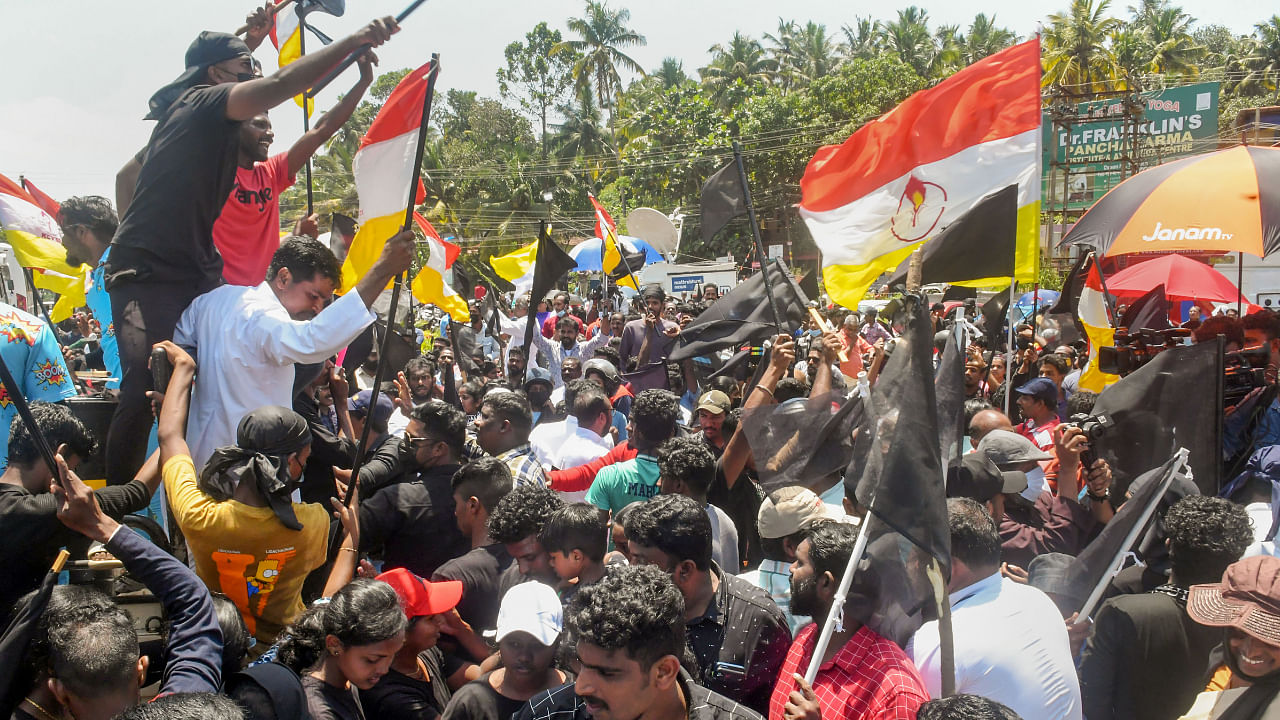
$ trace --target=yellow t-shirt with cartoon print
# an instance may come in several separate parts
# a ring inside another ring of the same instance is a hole
[[[261,643],[271,644],[280,630],[305,610],[301,597],[302,586],[308,574],[324,563],[329,526],[329,514],[321,505],[294,503],[293,508],[303,530],[295,531],[284,526],[269,507],[252,507],[234,500],[216,502],[198,488],[195,468],[190,456],[177,456],[168,460],[163,467],[163,479],[169,505],[191,551],[197,574],[211,591],[224,593],[239,609],[249,631]]]

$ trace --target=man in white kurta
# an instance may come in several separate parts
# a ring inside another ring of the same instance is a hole
[[[255,287],[225,285],[196,298],[184,312],[175,330],[174,342],[192,352],[199,367],[191,404],[188,436],[195,465],[201,469],[216,448],[235,443],[237,426],[244,415],[262,406],[292,407],[295,363],[319,363],[349,344],[376,318],[369,306],[393,276],[409,268],[413,246],[411,233],[403,233],[388,241],[380,257],[351,291],[329,304],[341,276],[341,267],[330,251],[316,240],[304,237],[285,238],[272,260],[265,282]]]

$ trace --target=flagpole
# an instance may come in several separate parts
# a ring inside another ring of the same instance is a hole
[[[1130,530],[1107,571],[1099,582],[1093,589],[1077,615],[1076,625],[1086,622],[1090,614],[1101,598],[1133,544],[1141,533],[1145,532],[1148,523],[1174,478],[1183,472],[1187,465],[1189,454],[1186,449],[1180,447],[1177,452],[1177,459],[1171,471],[1161,481],[1161,486],[1153,496],[1136,523]]]
[[[413,166],[408,185],[408,198],[401,231],[411,229],[413,211],[416,204],[416,185],[421,170],[422,158],[427,132],[435,84],[439,69],[439,55],[433,52],[431,69],[428,74],[427,88],[424,98]],[[394,320],[403,286],[407,279],[408,272],[394,277],[391,301],[387,317],[387,324],[381,344],[373,385],[370,389],[369,407],[376,407],[381,385],[385,378],[387,357],[390,346],[390,338],[394,331],[395,324]],[[342,503],[349,506],[354,495],[353,490],[355,484],[359,482],[359,473],[366,458],[372,423],[366,423],[360,436],[351,473],[351,479]],[[333,556],[341,536],[335,532],[332,536],[329,555]]]
[[[855,544],[833,599],[831,607],[825,620],[811,656],[810,662],[804,676],[805,682],[811,686],[814,682],[833,634],[837,619],[841,618],[846,599],[859,563],[864,555],[868,541],[868,527],[871,523],[873,516],[869,511],[861,522]]]
[[[310,97],[314,97],[352,64],[366,51],[373,46],[369,43],[365,43],[354,50],[327,75],[317,82],[306,92]],[[414,0],[409,6],[398,14],[395,18],[397,24],[401,24],[410,14],[427,0]]]
[[[1009,302],[1006,317],[1008,321],[1006,354],[1004,410],[1005,415],[1009,416],[1011,405],[1011,381],[1013,374],[1015,324],[1012,317],[1015,300],[1016,278],[1011,278],[1011,284],[1009,290]]]
[[[0,378],[9,399],[15,407],[39,453],[47,465],[53,478],[60,478],[55,456],[55,449],[50,446],[47,439],[41,431],[33,416],[29,405],[22,391],[21,386],[16,383],[5,360],[0,356]],[[49,331],[54,332],[51,327]]]
[[[735,139],[732,144],[732,148],[752,232],[755,248],[760,260],[761,270],[772,313],[779,333],[785,333],[781,320],[781,315],[778,311],[771,278],[767,268],[767,257],[765,253],[751,193],[749,188],[741,151],[741,144]]]
[[[1092,255],[1092,260],[1095,265],[1102,291],[1104,303],[1107,310],[1109,324],[1113,326],[1121,319],[1116,316],[1116,312],[1111,302],[1111,296],[1107,288],[1105,276],[1096,251],[1091,251]]]
[[[306,217],[310,217],[313,213],[313,187],[311,154],[306,157],[305,168],[306,196],[307,204]],[[306,92],[302,92],[303,101],[302,110],[304,135],[310,131],[309,116],[309,109],[312,101],[311,96]],[[305,55],[305,40],[307,24],[305,15],[299,13],[299,50],[300,56]]]

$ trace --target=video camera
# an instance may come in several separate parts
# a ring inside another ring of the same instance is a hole
[[[1224,359],[1224,407],[1231,407],[1236,405],[1254,389],[1266,386],[1265,372],[1270,360],[1270,352],[1267,344],[1259,347],[1226,353]]]
[[[1146,328],[1132,331],[1126,328],[1118,328],[1115,333],[1112,346],[1099,347],[1098,358],[1098,368],[1104,373],[1125,376],[1143,366],[1163,350],[1173,347],[1190,344],[1191,331],[1184,328],[1172,328],[1161,330],[1155,330]]]
[[[1083,413],[1079,413],[1071,416],[1064,426],[1081,430],[1089,444],[1089,448],[1081,453],[1081,462],[1086,470],[1092,465],[1096,457],[1093,453],[1096,441],[1100,439],[1116,425],[1115,421],[1108,415],[1091,416]]]

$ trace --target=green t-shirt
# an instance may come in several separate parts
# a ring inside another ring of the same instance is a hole
[[[649,500],[658,494],[659,468],[655,457],[641,454],[630,460],[606,466],[600,470],[586,495],[586,501],[600,508],[615,513],[633,502]]]

